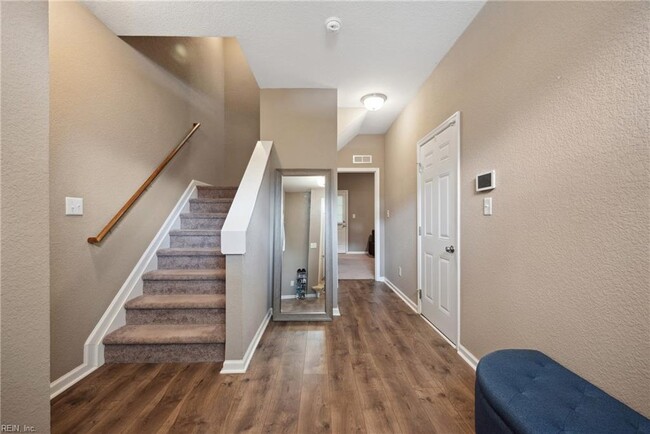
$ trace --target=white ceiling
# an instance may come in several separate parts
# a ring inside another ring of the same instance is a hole
[[[364,1],[313,1],[118,1],[85,1],[86,6],[117,34],[124,36],[231,36],[237,37],[261,88],[338,88],[338,107],[361,107],[360,98],[367,93],[380,92],[389,96],[386,105],[378,112],[368,112],[359,129],[360,134],[383,134],[482,7],[485,1],[400,1],[386,2]],[[344,25],[337,35],[326,31],[324,22],[330,16],[338,16]]]

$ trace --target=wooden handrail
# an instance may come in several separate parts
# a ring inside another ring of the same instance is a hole
[[[201,125],[200,123],[194,123],[192,128],[182,141],[174,148],[160,164],[140,187],[117,213],[101,231],[97,236],[88,238],[88,243],[93,244],[99,244],[103,239],[113,228],[130,208],[164,169],[167,165],[181,149]]]

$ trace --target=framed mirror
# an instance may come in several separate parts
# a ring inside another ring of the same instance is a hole
[[[273,319],[277,321],[326,321],[332,319],[333,294],[333,273],[328,254],[331,250],[331,170],[299,170],[277,169],[276,174],[274,253]]]

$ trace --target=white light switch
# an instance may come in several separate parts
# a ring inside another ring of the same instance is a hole
[[[389,218],[390,218],[390,210],[386,210],[386,217]]]
[[[486,216],[491,216],[492,214],[492,199],[491,197],[487,197],[483,199],[483,215]]]
[[[310,249],[316,249],[317,247],[317,243],[313,242],[315,243],[310,243]]]
[[[295,283],[292,279],[290,282],[290,286],[293,287]]]
[[[83,198],[70,197],[66,197],[65,201],[65,205],[66,215],[73,215],[78,216],[83,215]]]
[[[352,219],[356,219],[356,215],[354,212],[352,215]]]

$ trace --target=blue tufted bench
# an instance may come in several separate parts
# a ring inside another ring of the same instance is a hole
[[[650,433],[650,420],[641,415],[540,352],[532,350],[500,350],[487,355],[481,359],[477,367],[475,389],[476,434],[509,433]]]

